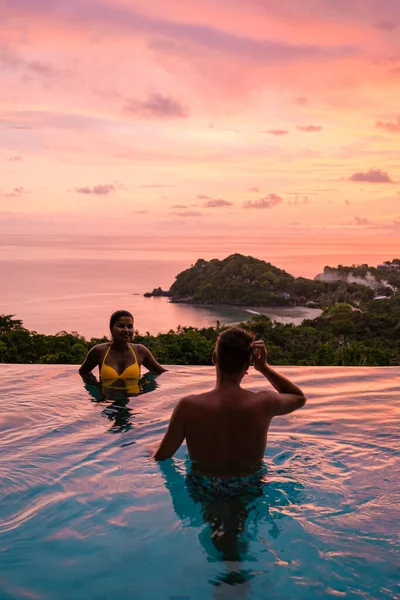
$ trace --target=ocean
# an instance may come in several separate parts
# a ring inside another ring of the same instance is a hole
[[[296,276],[315,277],[326,264],[332,265],[371,261],[373,265],[388,257],[387,250],[359,248],[356,253],[332,243],[322,249],[310,240],[301,244],[290,240],[269,242],[263,238],[242,237],[237,239],[216,238],[161,238],[69,235],[65,236],[8,234],[0,238],[0,275],[2,283],[0,298],[0,314],[12,314],[23,320],[24,326],[39,333],[52,334],[62,331],[75,331],[89,338],[107,335],[109,315],[116,309],[130,310],[135,318],[135,327],[142,333],[166,332],[180,325],[200,327],[215,325],[218,319],[221,323],[231,324],[246,320],[261,309],[225,307],[210,308],[170,303],[167,298],[144,298],[143,294],[159,286],[168,290],[178,273],[192,265],[199,258],[223,258],[235,252],[251,255],[270,262]],[[264,310],[272,319],[299,324],[305,318],[314,318],[320,311],[309,309],[277,309]]]

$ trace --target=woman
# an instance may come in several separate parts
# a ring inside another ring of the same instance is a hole
[[[99,344],[91,348],[79,370],[81,377],[88,383],[97,383],[96,379],[92,372],[94,368],[99,367],[99,373],[102,383],[110,384],[120,379],[127,380],[140,380],[140,368],[142,364],[151,372],[159,374],[166,370],[157,362],[149,350],[141,344],[132,344],[134,332],[134,323],[132,314],[127,311],[119,310],[112,314],[110,320],[110,329],[112,337],[112,342]]]

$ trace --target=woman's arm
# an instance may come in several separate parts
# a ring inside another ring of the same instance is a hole
[[[142,345],[139,345],[141,353],[143,357],[142,364],[150,371],[154,373],[161,374],[167,370],[159,364],[152,354],[149,349]]]
[[[95,367],[99,365],[99,352],[97,346],[93,346],[95,347],[91,348],[79,370],[80,375],[86,383],[93,384],[98,382],[96,378],[92,372]]]

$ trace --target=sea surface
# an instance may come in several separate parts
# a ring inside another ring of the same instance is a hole
[[[285,367],[280,370],[302,387],[310,399],[301,411],[273,420],[269,435],[262,494],[255,498],[244,497],[239,501],[195,501],[184,480],[189,464],[185,445],[172,460],[156,463],[149,452],[164,434],[171,411],[182,395],[207,390],[213,383],[213,367],[175,367],[156,379],[146,376],[142,394],[136,397],[115,394],[103,398],[82,384],[75,367],[55,365],[0,365],[0,600],[89,600],[124,600],[129,597],[144,600],[242,600],[334,598],[353,600],[395,600],[400,598],[400,524],[399,504],[400,482],[400,368]],[[265,378],[251,369],[244,385],[258,391],[265,386]]]
[[[178,273],[188,268],[199,258],[225,257],[238,250],[269,260],[262,245],[228,242],[224,245],[220,239],[206,243],[190,239],[182,240],[159,239],[158,244],[148,239],[102,236],[94,237],[72,236],[68,237],[3,235],[0,240],[0,278],[2,285],[0,295],[0,314],[12,314],[23,321],[24,326],[39,333],[54,334],[60,331],[77,332],[88,338],[108,335],[109,314],[120,308],[133,312],[136,328],[141,333],[149,332],[155,334],[182,326],[206,327],[215,325],[217,321],[226,324],[235,324],[263,311],[272,319],[282,322],[299,324],[306,318],[315,318],[322,311],[303,307],[294,308],[224,307],[200,307],[169,302],[168,298],[144,298],[143,294],[159,286],[168,291]]]

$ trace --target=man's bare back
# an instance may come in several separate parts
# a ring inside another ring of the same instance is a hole
[[[264,455],[267,439],[268,428],[274,416],[287,414],[305,405],[306,398],[297,386],[269,367],[266,362],[266,348],[263,341],[251,342],[251,349],[255,368],[264,375],[277,391],[253,392],[242,388],[240,383],[249,365],[249,361],[245,362],[242,368],[232,372],[226,372],[218,365],[218,344],[216,357],[217,379],[215,388],[211,391],[182,398],[174,410],[168,429],[155,456],[158,461],[172,456],[186,437],[189,455],[191,459],[205,475],[216,476],[227,476],[245,474],[249,465],[261,460]]]

